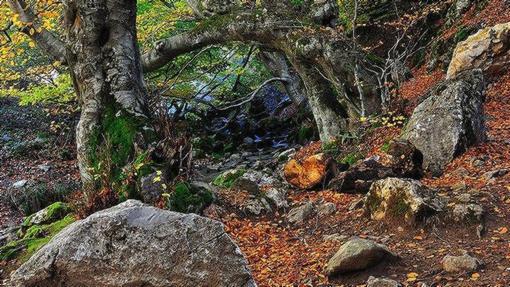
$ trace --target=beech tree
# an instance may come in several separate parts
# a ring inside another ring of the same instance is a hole
[[[67,66],[81,107],[81,115],[76,131],[78,162],[83,183],[88,188],[97,189],[96,170],[108,166],[108,170],[119,171],[138,154],[160,140],[151,122],[152,115],[148,107],[148,92],[144,79],[144,74],[160,69],[180,55],[209,46],[238,42],[258,45],[262,51],[259,56],[273,74],[282,80],[291,97],[298,103],[306,99],[316,121],[321,140],[326,142],[334,139],[349,128],[350,120],[359,116],[377,113],[382,109],[376,77],[364,67],[370,67],[370,57],[350,38],[334,27],[338,14],[338,6],[335,0],[267,1],[240,3],[236,1],[192,0],[187,1],[196,16],[202,19],[194,29],[158,41],[152,50],[140,55],[138,45],[136,25],[136,0],[65,0],[63,4],[63,35],[56,35],[45,28],[31,6],[20,0],[7,0],[10,8],[28,28],[20,30],[28,35],[47,55]]]

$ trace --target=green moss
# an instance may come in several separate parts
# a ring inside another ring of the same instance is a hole
[[[233,169],[235,170],[230,170],[223,173],[214,179],[213,184],[214,185],[220,187],[227,188],[231,188],[236,179],[237,179],[243,175],[247,171],[244,169]]]
[[[20,259],[21,263],[27,260],[38,250],[47,243],[57,234],[63,229],[75,221],[74,215],[70,214],[63,218],[50,224],[41,226],[35,225],[29,228],[22,239],[15,241],[13,241],[2,247],[0,247],[0,261],[8,260],[16,258]]]
[[[386,142],[381,146],[380,150],[385,153],[388,153],[390,146],[390,142],[388,141]]]
[[[352,152],[343,157],[340,161],[342,163],[346,164],[353,165],[360,160],[364,158],[363,154],[362,154],[358,152]]]
[[[29,239],[41,237],[41,236],[44,232],[44,230],[41,226],[37,225],[33,225],[35,226],[32,226],[25,232],[24,239]]]
[[[44,209],[46,213],[42,219],[41,220],[42,223],[46,223],[59,219],[63,218],[64,216],[70,212],[70,209],[65,203],[61,202],[55,202]],[[36,214],[32,214],[24,219],[21,226],[25,228],[30,226],[32,225],[32,221],[35,215]]]
[[[213,202],[213,194],[206,190],[194,188],[185,182],[181,182],[175,186],[175,190],[171,195],[169,199],[168,205],[171,210],[179,212],[188,213],[190,212],[195,213],[199,213],[206,207]]]

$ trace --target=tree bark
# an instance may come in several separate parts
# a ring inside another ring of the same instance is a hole
[[[98,188],[97,176],[105,176],[113,178],[121,178],[122,168],[135,157],[135,144],[143,145],[145,136],[140,132],[149,128],[149,118],[146,105],[147,91],[142,76],[136,39],[136,0],[66,0],[65,5],[65,25],[67,37],[67,58],[76,92],[82,107],[76,134],[78,161],[81,176],[85,187],[94,189]]]
[[[274,51],[266,51],[262,50],[259,53],[258,57],[265,65],[270,71],[274,77],[283,78],[287,79],[283,84],[289,96],[294,104],[299,107],[303,105],[306,101],[306,92],[303,84],[301,79],[299,75],[292,66],[288,62],[285,56],[282,52]]]

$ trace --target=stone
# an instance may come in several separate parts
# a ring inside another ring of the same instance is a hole
[[[278,154],[277,157],[278,161],[283,162],[288,160],[296,153],[296,149],[295,148],[291,148],[291,149],[286,150]]]
[[[167,192],[167,184],[165,179],[161,172],[155,172],[146,176],[141,179],[141,183],[140,194],[143,202],[148,203],[156,203],[160,198],[162,194]]]
[[[248,267],[248,263],[236,245],[225,232],[223,225],[219,222],[193,214],[183,214],[155,208],[134,200],[129,200],[114,207],[96,213],[83,220],[71,224],[59,233],[11,275],[11,286],[17,287],[26,286],[87,286],[91,287],[124,286],[208,286],[212,285],[237,286],[256,286]]]
[[[347,170],[340,173],[331,180],[328,185],[328,188],[338,192],[353,193],[364,193],[368,192],[373,182],[385,178],[395,176],[392,168],[381,164],[376,158],[370,158],[356,164]]]
[[[298,207],[291,209],[287,215],[287,219],[289,223],[294,224],[300,224],[314,215],[316,211],[315,207],[312,202],[308,202]]]
[[[469,224],[475,224],[482,223],[484,220],[485,212],[484,208],[480,205],[472,203],[467,204],[455,204],[451,212],[454,221]]]
[[[401,287],[402,285],[396,281],[391,279],[385,278],[376,278],[372,276],[370,276],[367,282],[367,283],[366,287]]]
[[[284,176],[287,181],[293,186],[302,189],[310,189],[316,186],[324,180],[327,174],[328,170],[328,166],[330,162],[330,158],[324,154],[320,153],[312,156],[307,157],[300,162],[294,159],[290,160],[284,167]]]
[[[404,223],[408,225],[413,225],[424,220],[429,216],[437,213],[443,210],[445,204],[435,196],[435,192],[420,183],[419,181],[410,179],[388,178],[375,182],[372,186],[364,201],[364,206],[365,210],[373,220]]]
[[[334,234],[324,235],[323,238],[326,241],[335,241],[342,242],[348,239],[348,236],[336,233]]]
[[[28,181],[28,180],[23,179],[25,180],[20,180],[14,183],[13,183],[12,187],[19,189],[25,187],[27,185]]]
[[[270,204],[269,204],[265,198],[254,198],[256,199],[251,199],[247,200],[243,206],[244,211],[247,213],[258,216],[264,213],[268,213],[272,211]]]
[[[394,140],[389,143],[389,145],[387,153],[390,157],[390,161],[389,165],[392,169],[394,173],[400,177],[411,178],[420,178],[422,174],[423,155],[417,148],[408,141],[398,140]]]
[[[31,226],[36,225],[47,224],[58,220],[63,218],[70,213],[71,209],[65,203],[61,202],[56,202],[43,209],[25,218],[22,224],[22,228],[27,228]]]
[[[322,217],[323,216],[327,216],[333,214],[337,211],[337,208],[335,204],[330,202],[326,203],[324,203],[317,206],[318,215]]]
[[[51,168],[51,166],[50,165],[40,164],[42,165],[38,165],[37,168],[42,171],[44,172],[48,172]]]
[[[483,178],[487,181],[492,180],[492,179],[504,176],[510,172],[510,169],[504,168],[506,169],[498,169],[487,172],[483,174]]]
[[[332,276],[345,273],[364,270],[374,266],[386,260],[392,261],[398,258],[398,256],[391,252],[386,246],[367,239],[353,238],[341,246],[334,256],[328,261],[326,268],[326,272],[328,276]]]
[[[447,73],[447,79],[451,79],[456,77],[464,71],[475,69],[481,69],[487,75],[495,75],[507,68],[510,63],[510,22],[481,29],[476,33],[465,40],[457,44],[452,57]]]
[[[271,187],[265,194],[266,198],[272,202],[278,209],[287,208],[289,207],[286,197],[286,193],[284,189],[282,189]]]
[[[483,264],[480,260],[466,253],[461,256],[457,256],[447,255],[443,258],[442,262],[443,268],[446,272],[452,273],[463,272],[473,272],[478,270]]]
[[[244,190],[250,193],[255,194],[260,194],[260,187],[264,186],[268,186],[279,185],[276,179],[272,177],[261,171],[252,170],[248,170],[234,181],[232,187],[240,190]]]
[[[422,166],[424,170],[430,172],[435,176],[441,175],[445,167],[450,162],[458,155],[465,151],[467,147],[481,142],[486,139],[485,119],[483,109],[484,94],[485,86],[482,74],[479,70],[464,73],[455,79],[445,81],[434,87],[425,100],[417,106],[403,131],[401,138],[408,141],[416,147],[423,155],[423,162]]]

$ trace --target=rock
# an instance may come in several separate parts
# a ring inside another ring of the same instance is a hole
[[[403,222],[409,225],[413,225],[429,216],[443,210],[444,203],[434,196],[434,191],[421,184],[419,181],[408,179],[388,178],[375,182],[372,186],[364,201],[364,206],[365,210],[373,220],[382,220],[390,222]]]
[[[443,258],[442,262],[443,268],[446,272],[452,273],[463,272],[473,272],[478,270],[483,264],[480,260],[466,253],[461,256],[455,256],[447,255]]]
[[[267,198],[279,209],[284,208],[288,208],[289,206],[286,197],[286,193],[284,189],[280,189],[272,187],[265,194],[266,198]]]
[[[437,176],[441,174],[445,166],[456,156],[463,152],[469,146],[481,142],[486,139],[485,120],[483,115],[484,83],[482,75],[479,70],[464,73],[457,78],[441,83],[432,90],[424,101],[416,107],[402,134],[402,139],[407,140],[417,148],[423,155],[423,169]]]
[[[283,162],[287,161],[290,158],[296,153],[296,149],[295,148],[291,148],[291,149],[286,150],[278,154],[277,157],[278,161]]]
[[[487,181],[488,181],[495,178],[504,176],[510,172],[510,169],[506,168],[504,169],[499,169],[490,171],[483,174],[483,178]]]
[[[43,209],[25,218],[22,224],[22,228],[27,228],[31,226],[36,225],[47,224],[58,220],[64,218],[68,214],[69,214],[71,210],[65,203],[61,202],[56,202]]]
[[[447,79],[451,79],[459,75],[461,72],[474,69],[480,69],[489,75],[494,75],[506,69],[510,63],[510,22],[499,24],[495,26],[482,29],[462,42],[458,43],[454,51],[447,73]]]
[[[390,157],[390,165],[394,173],[400,177],[411,178],[420,178],[422,174],[423,155],[417,148],[408,141],[398,140],[394,140],[389,143],[389,145],[387,153]]]
[[[0,139],[5,142],[8,142],[12,140],[12,138],[9,134],[5,133],[5,135],[4,133]]]
[[[342,242],[348,239],[348,236],[343,235],[336,233],[335,234],[325,235],[323,237],[324,240],[327,241],[337,241]]]
[[[386,260],[393,260],[399,257],[394,254],[384,245],[366,239],[354,238],[343,244],[333,257],[327,262],[326,272],[328,276],[332,276],[345,273],[364,270],[380,263]]]
[[[27,185],[28,181],[29,180],[20,180],[18,181],[14,183],[13,183],[12,187],[19,189],[25,187]]]
[[[317,206],[318,215],[321,216],[325,216],[333,214],[337,211],[337,208],[335,204],[330,202],[326,203],[324,203]]]
[[[392,168],[383,165],[374,158],[369,158],[355,165],[346,171],[340,173],[330,181],[328,188],[338,192],[355,193],[367,193],[374,181],[385,178],[395,176]]]
[[[290,160],[284,167],[284,176],[287,181],[288,182],[295,187],[302,189],[310,189],[314,187],[323,181],[327,175],[330,158],[325,155],[321,153],[305,158],[301,163],[294,159]]]
[[[451,212],[454,221],[469,224],[476,224],[484,222],[485,211],[482,206],[477,204],[470,203],[468,204],[455,204]]]
[[[42,165],[38,165],[37,168],[42,171],[44,172],[48,172],[51,168],[51,166],[50,165],[40,164]]]
[[[287,219],[289,223],[294,224],[299,224],[312,217],[316,211],[315,207],[312,202],[308,202],[298,207],[291,209],[287,215]]]
[[[96,213],[83,220],[73,223],[58,234],[11,275],[11,286],[98,286],[200,286],[213,285],[238,286],[256,286],[252,278],[246,261],[238,248],[225,232],[222,223],[192,214],[182,214],[159,209],[145,205],[138,201],[130,200],[116,206]]]
[[[270,176],[263,172],[254,170],[248,170],[241,176],[236,179],[233,183],[232,187],[240,190],[244,190],[249,192],[253,194],[260,194],[260,187],[266,185],[278,185],[277,180],[271,176]]]
[[[254,215],[260,215],[264,213],[268,213],[272,211],[270,204],[269,204],[265,198],[254,198],[256,199],[251,199],[246,201],[243,208],[245,212]]]
[[[141,183],[140,194],[144,203],[156,203],[160,198],[162,194],[167,192],[167,184],[165,179],[161,172],[158,171],[146,176],[141,179]]]
[[[349,209],[349,211],[351,211],[362,208],[364,204],[364,199],[362,198],[357,200],[356,200],[350,204]]]
[[[250,137],[247,137],[243,138],[243,143],[249,146],[253,145],[254,144],[254,140]]]
[[[396,281],[391,279],[385,278],[376,278],[372,276],[370,276],[367,282],[367,283],[366,287],[401,287],[402,285]]]

